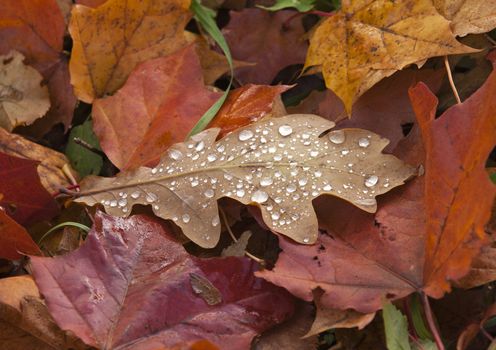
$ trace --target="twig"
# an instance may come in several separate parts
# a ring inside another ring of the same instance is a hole
[[[102,151],[96,148],[85,141],[78,137],[74,137],[73,140],[75,143],[85,148],[90,151],[103,157],[106,157],[105,153]]]
[[[230,225],[228,223],[227,217],[223,209],[219,206],[219,211],[221,215],[227,230],[234,242],[238,242],[238,240],[235,236],[231,229]],[[263,266],[265,266],[265,261],[253,255],[245,250],[245,255],[258,263]]]
[[[429,327],[434,337],[436,345],[438,349],[439,350],[445,350],[445,348],[441,338],[441,336],[435,322],[432,311],[430,305],[428,297],[425,293],[421,293],[423,306],[424,306],[424,310]]]
[[[496,42],[491,36],[486,33],[484,34],[486,39],[494,46],[496,46]]]
[[[461,104],[461,100],[459,96],[458,92],[454,83],[452,75],[451,70],[447,56],[444,56],[444,60],[445,66],[447,72],[450,85],[458,104]]]

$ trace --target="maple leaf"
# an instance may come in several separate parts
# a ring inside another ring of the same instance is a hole
[[[27,275],[19,276],[0,279],[0,340],[4,349],[32,349],[34,348],[42,350],[55,349],[89,349],[82,342],[71,335],[65,333],[58,327],[50,316],[46,307],[41,298],[37,287],[31,276]]]
[[[58,152],[30,141],[18,135],[10,133],[0,127],[0,152],[13,156],[21,158],[30,159],[39,162],[37,169],[43,187],[50,193],[56,193],[62,188],[68,187],[72,184],[65,174],[67,172],[73,174],[73,170],[70,168],[68,159],[62,154]]]
[[[437,13],[430,0],[402,0],[393,2],[386,0],[347,0],[342,3],[341,10],[321,23],[315,30],[311,38],[306,60],[305,67],[319,66],[322,71],[327,87],[335,92],[343,102],[347,113],[351,113],[352,105],[358,97],[379,81],[410,64],[422,61],[431,57],[452,54],[473,52],[478,51],[457,42],[451,31],[448,21]]]
[[[333,131],[322,137],[318,136],[333,127],[334,123],[314,115],[289,115],[284,117],[264,119],[214,142],[220,129],[209,129],[186,142],[173,145],[154,169],[142,167],[133,172],[123,173],[114,178],[87,177],[81,185],[82,190],[77,201],[92,205],[101,203],[111,215],[128,216],[134,204],[150,204],[155,214],[163,218],[170,219],[180,226],[187,237],[202,247],[213,247],[219,242],[220,224],[216,200],[222,197],[230,197],[244,204],[254,204],[260,207],[263,219],[270,229],[288,236],[300,243],[314,243],[318,233],[316,216],[311,201],[322,194],[331,194],[346,199],[365,211],[374,212],[376,208],[375,196],[382,194],[399,185],[414,174],[414,170],[393,156],[380,153],[388,141],[375,134],[359,129]]]
[[[58,205],[52,197],[42,186],[36,169],[39,162],[10,156],[0,152],[0,192],[3,196],[0,200],[0,206],[16,221],[24,225],[28,225],[44,219],[49,219],[58,213]]]
[[[76,100],[69,82],[69,74],[66,57],[62,54],[65,26],[64,19],[55,0],[40,1],[22,0],[5,0],[0,3],[0,54],[6,54],[13,50],[21,52],[26,58],[25,63],[33,67],[42,74],[47,82],[50,95],[51,108],[46,116],[35,123],[38,133],[42,134],[47,131],[56,123],[62,122],[66,127],[71,121]]]
[[[174,143],[182,141],[204,112],[219,98],[220,94],[209,90],[204,86],[200,65],[193,44],[171,55],[150,60],[139,65],[131,74],[123,87],[114,96],[95,100],[93,107],[93,116],[94,130],[100,141],[101,147],[112,162],[120,169],[136,168],[145,164],[156,163],[162,154]]]
[[[218,137],[222,137],[239,128],[250,124],[264,117],[277,117],[287,114],[280,98],[280,94],[288,90],[291,86],[283,85],[272,86],[247,84],[230,92],[222,107],[207,127],[212,128],[219,127],[221,130]]]
[[[46,87],[39,86],[43,77],[34,69],[23,64],[24,56],[18,52],[12,51],[10,54],[0,56],[0,74],[2,77],[0,88],[0,126],[10,131],[16,126],[26,124],[31,124],[34,120],[43,116],[50,106],[48,91]]]
[[[472,258],[477,255],[484,242],[484,224],[488,220],[496,189],[490,182],[484,168],[486,160],[494,144],[496,128],[493,112],[495,101],[491,98],[496,90],[496,71],[493,71],[484,85],[464,103],[451,107],[441,117],[434,119],[437,100],[424,84],[420,83],[411,92],[412,104],[422,131],[425,147],[421,144],[418,128],[414,128],[406,139],[400,143],[395,153],[402,159],[412,164],[425,164],[425,176],[418,177],[394,193],[386,194],[375,216],[360,212],[342,203],[317,202],[316,207],[321,226],[328,234],[320,236],[315,247],[297,245],[287,240],[280,240],[282,251],[273,271],[260,271],[257,275],[286,288],[295,295],[308,301],[312,300],[312,290],[320,286],[325,292],[320,301],[327,307],[343,309],[351,308],[364,313],[380,310],[384,298],[401,298],[413,292],[423,290],[431,296],[439,298],[450,289],[449,281],[461,278],[468,272]]]
[[[41,251],[29,234],[23,227],[18,224],[5,213],[4,210],[0,210],[0,258],[14,260],[22,258],[25,255],[31,254],[36,255],[41,255]]]
[[[441,14],[451,21],[450,24],[454,34],[458,36],[464,36],[468,34],[473,34],[489,32],[496,27],[496,0],[490,0],[483,1],[473,0],[433,0],[434,5]]]
[[[170,347],[176,344],[194,340],[206,339],[224,349],[246,349],[255,335],[290,316],[293,308],[293,300],[289,293],[252,276],[257,264],[246,258],[223,258],[201,259],[189,255],[156,220],[141,215],[126,219],[99,214],[95,218],[95,225],[81,248],[64,256],[53,258],[32,258],[33,275],[53,317],[62,329],[71,331],[89,345],[104,348],[115,348],[124,349]],[[221,295],[221,302],[210,307],[200,295],[195,294],[196,287],[191,284],[191,275],[195,275],[208,281]]]
[[[305,32],[300,20],[289,21],[283,29],[283,23],[296,12],[285,10],[272,13],[259,9],[245,9],[240,12],[231,12],[230,23],[222,30],[234,58],[240,60],[257,64],[249,67],[237,68],[235,76],[241,83],[270,84],[280,70],[289,65],[304,63],[307,45],[303,38]]]
[[[96,97],[102,97],[106,94],[112,94],[123,85],[130,73],[138,63],[172,53],[187,44],[186,39],[183,34],[184,28],[190,17],[188,10],[190,4],[190,0],[172,0],[168,1],[154,0],[148,0],[137,2],[114,0],[110,0],[95,9],[80,5],[74,5],[69,30],[74,42],[70,62],[71,82],[79,99],[90,104]]]

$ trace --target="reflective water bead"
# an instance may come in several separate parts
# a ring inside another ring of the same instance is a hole
[[[147,193],[146,197],[146,201],[149,203],[155,202],[158,198],[158,196],[156,194],[152,193]]]
[[[254,192],[251,197],[251,200],[257,203],[263,203],[267,201],[269,197],[267,193],[263,191],[258,190]]]
[[[278,154],[273,157],[274,161],[281,161],[282,159],[282,155]]]
[[[199,152],[203,150],[205,146],[205,143],[203,141],[199,141],[195,146],[195,150]]]
[[[260,185],[264,187],[269,186],[273,183],[273,182],[272,178],[268,177],[264,178],[263,177],[260,181]]]
[[[307,237],[305,237],[303,240],[304,243],[307,243],[311,240]]]
[[[204,193],[204,195],[208,198],[212,198],[214,195],[215,194],[213,190],[211,189],[207,189]]]
[[[191,183],[191,187],[196,187],[199,183],[199,181],[195,179],[196,180],[192,180]]]
[[[238,137],[240,141],[246,141],[252,138],[254,134],[253,133],[251,130],[247,129],[244,129],[246,130],[242,130],[239,134]]]
[[[296,188],[295,184],[289,184],[286,188],[286,190],[288,193],[292,193],[296,191],[297,188]]]
[[[140,194],[141,193],[137,191],[130,194],[131,198],[135,199],[139,198]]]
[[[217,158],[217,156],[213,154],[209,154],[207,157],[207,160],[210,162],[214,162]]]
[[[332,190],[332,186],[330,184],[326,184],[323,188],[324,191],[330,191]]]
[[[279,134],[284,137],[289,136],[293,131],[291,126],[289,125],[281,125],[278,129]]]
[[[378,176],[374,175],[370,175],[372,176],[367,177],[364,182],[365,186],[370,187],[372,187],[376,185],[377,184],[379,179]]]
[[[370,206],[376,205],[376,200],[372,198],[368,198],[370,199],[360,199],[355,201],[355,203],[359,205]]]
[[[329,133],[329,140],[335,144],[342,144],[345,140],[345,134],[343,130],[337,130]]]
[[[236,191],[236,196],[240,198],[244,197],[245,193],[246,192],[242,189],[240,189]]]
[[[153,168],[152,170],[151,168],[151,172],[152,174],[156,174],[158,170],[157,168]]]
[[[174,160],[178,160],[182,158],[183,156],[182,152],[176,149],[172,149],[170,150],[169,151],[169,157]]]
[[[222,145],[218,145],[216,149],[217,149],[217,151],[222,153],[223,151],[224,153],[225,147],[225,146],[221,144]]]
[[[367,138],[360,138],[358,141],[358,145],[363,148],[367,148],[370,144],[370,140]]]
[[[182,220],[184,223],[188,223],[190,220],[190,215],[186,214],[183,214],[182,216]]]
[[[343,155],[347,155],[349,152],[349,150],[347,149],[345,149],[341,151],[342,156]]]
[[[123,207],[127,205],[127,200],[125,199],[121,199],[118,201],[118,205],[121,207]]]
[[[215,216],[214,216],[211,222],[211,225],[215,227],[219,225],[220,223],[220,219],[218,215],[217,215]],[[208,237],[207,239],[209,239]]]
[[[271,216],[272,220],[278,220],[280,218],[280,214],[276,212],[272,213]]]
[[[318,170],[314,172],[315,177],[320,178],[322,176],[322,172],[319,170]]]
[[[117,201],[116,200],[112,200],[111,202],[110,200],[110,207],[116,207],[117,205]]]
[[[282,203],[282,198],[278,197],[277,197],[273,200],[278,204]]]
[[[310,150],[310,156],[313,157],[317,157],[319,153],[320,152],[316,150],[312,150],[311,152]]]
[[[229,181],[233,179],[233,176],[231,174],[225,173],[224,174],[224,178]]]

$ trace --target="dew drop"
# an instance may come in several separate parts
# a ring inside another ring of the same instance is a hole
[[[111,202],[110,200],[110,207],[116,207],[117,205],[117,201],[116,200],[112,200]]]
[[[217,156],[213,154],[209,154],[207,157],[207,160],[210,162],[214,162],[217,158]]]
[[[338,131],[333,131],[329,133],[329,140],[335,144],[342,144],[345,140],[345,134],[343,130],[336,130]]]
[[[320,194],[319,193],[318,191],[312,191],[312,193],[311,193],[313,197],[316,197]]]
[[[367,138],[360,138],[358,141],[358,145],[363,148],[367,148],[370,144],[370,140]]]
[[[178,160],[182,158],[183,156],[182,152],[176,149],[172,149],[170,150],[169,151],[169,157],[174,160]]]
[[[205,146],[205,143],[203,141],[199,141],[195,146],[195,150],[199,152],[203,150]]]
[[[139,198],[140,194],[141,193],[137,191],[130,194],[131,198],[135,199]]]
[[[332,186],[330,184],[326,184],[323,188],[324,191],[330,191],[332,190]]]
[[[314,172],[315,177],[320,178],[322,176],[322,172],[319,170],[318,170]]]
[[[195,187],[198,186],[199,182],[199,181],[195,179],[191,181],[191,187]]]
[[[282,155],[278,154],[273,157],[274,161],[281,161],[282,159]]]
[[[251,197],[251,200],[257,203],[263,203],[267,201],[269,197],[267,193],[263,191],[258,190],[254,192]]]
[[[309,241],[310,241],[308,237],[305,237],[303,240],[304,243],[309,243]]]
[[[378,176],[374,175],[370,175],[372,176],[367,177],[364,182],[365,186],[370,187],[372,187],[376,185],[377,184],[379,179]]]
[[[207,189],[204,193],[204,194],[207,198],[211,198],[213,197],[215,193],[214,193],[213,189]]]
[[[278,197],[277,197],[273,200],[278,204],[282,203],[282,198]]]
[[[313,157],[317,157],[319,153],[320,152],[316,150],[312,150],[310,153],[310,156]]]
[[[118,201],[118,205],[121,207],[123,207],[127,205],[127,200],[125,199],[121,199]]]
[[[367,198],[369,199],[364,199],[356,200],[355,203],[359,205],[370,206],[372,206],[376,204],[376,200],[372,198]]]
[[[263,187],[270,186],[273,182],[272,178],[268,177],[264,178],[263,177],[260,181],[260,185]]]
[[[244,197],[245,193],[246,192],[242,189],[238,189],[236,192],[236,196],[240,198]]]
[[[296,189],[297,189],[295,184],[290,184],[286,187],[286,191],[289,193],[292,193],[296,191]]]
[[[245,129],[246,130],[242,130],[239,134],[238,137],[240,141],[246,141],[252,138],[254,134],[253,133],[251,130]]]
[[[233,179],[233,176],[231,174],[225,173],[224,174],[224,178],[229,181]]]
[[[156,174],[158,170],[156,169],[158,168],[153,168],[152,170],[151,168],[151,173],[154,174]]]
[[[279,134],[284,137],[288,136],[293,133],[292,126],[284,124],[286,125],[281,125],[278,130]]]
[[[302,139],[306,140],[310,138],[311,134],[309,133],[304,133],[301,135]]]
[[[342,156],[343,155],[347,155],[349,152],[349,150],[347,149],[345,149],[341,151]]]
[[[151,203],[155,202],[158,198],[158,196],[156,194],[152,193],[147,193],[146,197],[146,201],[149,203]]]
[[[304,186],[308,183],[308,179],[306,178],[302,178],[298,180],[299,187],[300,186]]]
[[[221,144],[222,145],[218,145],[216,149],[217,149],[217,151],[221,153],[225,151],[225,146]]]
[[[190,220],[190,215],[186,214],[183,214],[182,216],[182,220],[184,223],[188,223]]]
[[[214,227],[218,226],[220,223],[220,219],[218,215],[217,215],[214,217],[213,218],[211,222],[211,225]]]
[[[277,149],[275,146],[271,146],[268,148],[268,152],[271,153],[275,153]]]
[[[280,214],[276,212],[272,213],[271,216],[272,220],[278,220],[280,218]]]
[[[154,205],[153,207],[155,210],[159,210],[159,206],[158,205]]]

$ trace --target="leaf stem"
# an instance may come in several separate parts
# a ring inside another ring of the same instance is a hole
[[[85,141],[78,137],[74,137],[73,139],[74,143],[75,143],[88,150],[96,154],[106,158],[106,156],[104,152],[96,148]]]
[[[445,348],[441,338],[441,336],[435,322],[431,307],[430,306],[429,300],[427,295],[426,294],[422,292],[421,294],[422,300],[422,302],[424,306],[424,310],[428,325],[434,337],[435,342],[438,349],[439,350],[445,350]]]
[[[447,72],[450,85],[458,104],[460,104],[462,103],[460,98],[456,87],[454,83],[452,75],[451,70],[448,59],[448,56],[444,56],[444,61],[445,67]]]

